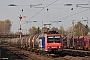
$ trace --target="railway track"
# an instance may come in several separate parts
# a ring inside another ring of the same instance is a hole
[[[63,51],[73,56],[90,56],[90,51],[80,50],[68,49],[63,49]]]
[[[69,51],[78,52],[89,53],[90,53],[90,51],[81,50],[69,49],[62,49],[65,51]]]
[[[53,59],[49,57],[50,58],[48,58],[43,55],[39,55],[38,53],[38,55],[34,52],[24,50],[18,49],[18,48],[7,45],[0,45],[0,47],[4,48],[4,49],[8,50],[11,55],[12,58],[14,58],[13,60],[15,59],[16,60],[45,60],[45,59],[49,60],[53,60]],[[15,57],[13,57],[13,56],[14,56]]]
[[[85,51],[71,50],[69,51],[65,49],[64,50],[62,53],[61,55],[61,53],[55,54],[49,54],[48,56],[43,53],[39,54],[38,54],[35,52],[28,51],[19,49],[18,48],[7,45],[0,45],[0,47],[2,47],[8,50],[9,52],[10,50],[10,53],[12,58],[16,58],[16,60],[79,60],[77,59],[82,60],[90,60],[90,54],[86,55],[88,52],[89,54],[89,51]],[[86,53],[86,54],[82,54],[80,52],[84,53],[82,52]],[[84,55],[85,56],[80,56],[80,55]],[[13,56],[14,54],[14,57],[12,57]],[[66,53],[66,51],[67,51],[67,52]],[[74,51],[75,51],[75,52],[74,53]],[[78,51],[78,52],[77,53],[77,51]]]

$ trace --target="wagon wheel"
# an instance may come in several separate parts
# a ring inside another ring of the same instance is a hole
[[[87,51],[89,49],[87,47],[83,49]]]

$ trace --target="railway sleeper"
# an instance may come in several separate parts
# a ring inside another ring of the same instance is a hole
[[[35,51],[34,47],[32,50],[31,48],[31,52],[35,52]]]
[[[85,53],[85,56],[90,56],[90,53],[86,52],[88,53]]]
[[[85,53],[79,53],[80,58],[81,57],[85,57]]]
[[[26,59],[28,56],[25,55],[23,54],[18,53],[20,54],[13,53],[22,59]]]

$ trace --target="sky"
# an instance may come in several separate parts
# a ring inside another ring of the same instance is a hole
[[[11,31],[14,32],[20,31],[18,30],[20,27],[20,21],[19,17],[20,15],[22,16],[26,16],[26,18],[23,18],[21,22],[22,23],[21,26],[22,24],[22,29],[24,32],[29,29],[29,28],[33,26],[42,28],[42,25],[44,24],[51,24],[50,28],[51,27],[55,27],[60,28],[60,26],[62,26],[66,29],[67,29],[72,26],[72,22],[74,19],[75,25],[77,21],[81,21],[83,24],[87,24],[87,22],[82,20],[88,20],[88,25],[90,28],[90,1],[88,0],[1,0],[0,5],[0,20],[4,20],[9,19],[12,23]],[[8,6],[10,4],[14,4],[18,6]],[[61,22],[57,22],[59,23],[53,22],[49,22],[52,21],[63,21]],[[64,4],[72,4],[71,6],[67,6]],[[80,7],[77,7],[77,3],[78,4],[85,4],[83,5],[78,5]],[[34,22],[30,23],[30,21],[36,21],[38,22]],[[70,9],[74,8],[73,9],[73,10]],[[25,22],[28,21],[28,23]],[[22,10],[23,8],[23,12]],[[43,22],[43,24],[41,23]],[[85,5],[86,4],[88,5]]]

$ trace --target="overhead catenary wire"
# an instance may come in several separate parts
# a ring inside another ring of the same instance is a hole
[[[41,12],[46,8],[51,5],[58,1],[59,0],[55,0],[55,1],[48,5],[43,8],[38,12],[29,19],[30,20],[40,13]],[[89,10],[90,8],[88,9],[87,9],[83,11],[77,12],[79,13],[75,13],[71,15],[65,17],[59,20],[62,20],[72,16],[83,12]],[[76,5],[76,4],[75,3],[75,5]]]
[[[84,10],[73,14],[60,19],[61,20],[68,18],[77,14],[83,13],[84,12],[90,10],[90,8]]]
[[[41,12],[46,8],[51,5],[58,1],[59,0],[55,0],[55,1],[48,5],[43,8],[38,12],[29,19],[30,20],[40,13]]]
[[[42,0],[42,4],[44,1],[45,0]]]
[[[61,20],[68,18],[77,14],[79,14],[84,12],[88,10],[90,10],[90,8],[84,10],[73,14],[60,19]],[[89,5],[89,3],[87,4],[81,4],[84,5]],[[77,4],[78,2],[78,0],[77,0]],[[82,6],[81,8],[83,8]]]

